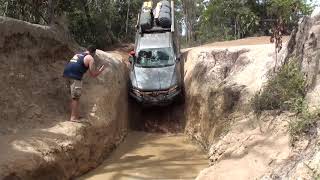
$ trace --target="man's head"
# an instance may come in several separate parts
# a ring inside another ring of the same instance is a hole
[[[92,45],[90,45],[87,47],[87,51],[91,54],[89,55],[93,55],[91,56],[95,55],[96,50],[96,46]]]

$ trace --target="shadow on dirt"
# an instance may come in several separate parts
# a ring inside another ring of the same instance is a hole
[[[141,131],[155,133],[178,133],[183,132],[185,125],[184,104],[178,103],[173,103],[167,106],[155,107],[144,107],[136,102],[131,98],[129,98],[129,117],[130,129],[137,131]]]

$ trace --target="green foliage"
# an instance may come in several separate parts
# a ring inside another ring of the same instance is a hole
[[[278,109],[283,110],[291,110],[299,113],[303,111],[304,102],[305,90],[306,83],[303,75],[300,71],[298,65],[295,60],[290,62],[290,63],[283,65],[279,72],[268,81],[262,92],[257,93],[252,100],[251,103],[254,110],[258,114],[265,110],[274,110]]]
[[[54,13],[54,17],[57,17],[63,14],[66,14],[68,18],[69,28],[74,37],[79,44],[83,46],[94,43],[100,48],[107,48],[109,44],[113,44],[118,41],[129,40],[134,40],[135,24],[137,19],[137,15],[141,7],[143,0],[79,0],[75,1],[63,0],[52,0],[52,5],[50,6],[49,0],[19,0],[15,1],[9,0],[0,0],[0,15],[6,16],[38,24],[50,24],[49,11],[51,7]],[[128,8],[130,4],[129,11],[128,31],[126,33],[126,23]]]
[[[47,2],[41,1],[31,0],[33,1],[27,0],[0,0],[0,15],[6,16],[22,20],[39,24],[43,24],[48,22],[46,18],[44,18],[48,15],[46,11],[41,11],[47,9]]]
[[[299,18],[303,15],[311,14],[311,7],[306,0],[266,0],[262,1],[250,0],[211,0],[207,1],[199,0],[176,0],[176,9],[175,9],[177,21],[181,26],[185,32],[186,42],[187,46],[201,44],[212,41],[238,39],[250,36],[261,35],[269,35],[273,24],[277,19],[281,18],[285,25],[285,32],[289,33],[294,27]],[[129,40],[133,41],[135,33],[135,24],[137,20],[137,15],[144,0],[79,0],[75,1],[63,0],[0,0],[0,15],[11,17],[38,24],[50,24],[53,17],[57,17],[65,13],[69,20],[69,28],[77,42],[84,46],[95,42],[101,49],[119,41]],[[129,6],[128,23],[128,30],[126,25],[128,8]]]
[[[319,112],[310,113],[308,109],[306,108],[300,113],[299,113],[296,119],[290,121],[289,126],[289,130],[291,137],[291,141],[295,141],[300,136],[304,134],[308,134],[311,128],[315,127],[320,118],[319,116]]]
[[[133,40],[135,32],[135,24],[137,20],[137,15],[142,4],[143,0],[131,0],[129,5],[128,0],[111,1],[113,0],[105,1],[100,0],[99,2],[93,1],[87,4],[87,11],[83,4],[75,1],[71,5],[71,9],[67,13],[70,20],[70,29],[76,40],[82,45],[87,45],[93,43],[97,44],[101,48],[107,48],[108,45],[117,43],[118,41],[129,40]],[[126,34],[126,25],[127,11],[130,4],[129,11],[128,31]]]
[[[291,141],[295,141],[298,137],[309,132],[312,127],[315,127],[316,122],[318,122],[320,118],[320,111],[318,111],[311,113],[310,112],[307,105],[305,101],[306,83],[304,77],[299,68],[298,64],[295,60],[291,59],[288,64],[283,65],[282,67],[276,75],[271,77],[262,91],[255,94],[251,101],[251,105],[254,111],[258,116],[262,111],[267,110],[283,110],[289,111],[295,113],[295,117],[289,123],[289,130],[291,137]]]
[[[201,24],[201,30],[203,33],[205,39],[209,38],[213,36],[219,37],[225,39],[241,38],[249,35],[253,33],[257,28],[258,22],[259,22],[259,18],[248,5],[245,1],[229,0],[217,0],[211,2],[207,9],[204,13]]]
[[[310,4],[308,4],[306,0],[269,0],[267,8],[268,16],[274,19],[281,19],[284,23],[284,24],[287,29],[287,31],[293,28],[293,27],[298,21],[301,16],[311,14],[312,10],[312,8]]]
[[[258,35],[270,35],[273,24],[280,18],[284,21],[284,27],[285,25],[284,33],[290,33],[292,29],[296,26],[298,21],[301,16],[310,14],[312,9],[306,0],[267,0],[263,1],[245,0],[241,1],[237,0],[210,0],[208,4],[200,17],[199,30],[197,33],[200,42],[203,43],[214,40],[223,40],[236,39]]]

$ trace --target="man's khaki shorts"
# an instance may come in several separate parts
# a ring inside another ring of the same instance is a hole
[[[70,91],[72,99],[79,99],[81,96],[82,85],[82,81],[78,80],[70,79],[68,79],[68,83],[70,88]]]

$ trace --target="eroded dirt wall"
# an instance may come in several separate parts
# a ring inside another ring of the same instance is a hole
[[[81,174],[95,167],[120,143],[127,133],[128,110],[127,97],[127,67],[121,56],[116,53],[98,51],[98,65],[107,64],[107,68],[99,78],[95,79],[84,77],[83,92],[81,99],[81,114],[86,122],[82,123],[68,122],[69,114],[69,90],[62,75],[64,65],[79,48],[65,33],[57,27],[40,26],[12,19],[0,17],[0,101],[0,127],[0,179],[68,179]]]
[[[258,91],[266,80],[266,75],[273,66],[272,45],[257,45],[255,46],[243,46],[227,48],[203,47],[195,48],[184,53],[185,61],[186,59],[185,68],[186,112],[186,132],[200,141],[205,148],[209,148],[215,138],[221,134],[229,123],[229,117],[232,113],[237,112],[245,113],[250,111],[249,102],[254,93]]]
[[[317,110],[320,104],[320,98],[313,98],[319,95],[320,88],[319,84],[320,84],[318,75],[319,70],[320,58],[320,14],[315,11],[313,17],[309,17],[307,16],[301,19],[297,30],[293,33],[289,43],[287,47],[287,53],[285,59],[289,61],[292,60],[297,60],[300,62],[302,71],[305,75],[308,88],[307,100],[311,111]]]
[[[67,36],[62,33],[56,28],[34,25],[21,21],[17,21],[12,19],[0,18],[0,82],[0,97],[1,105],[0,121],[1,127],[0,134],[5,134],[15,132],[21,129],[29,129],[46,123],[45,119],[51,118],[51,122],[57,121],[57,117],[60,117],[67,112],[68,106],[64,99],[68,93],[64,87],[64,83],[61,80],[61,67],[63,67],[67,58],[69,58],[75,50],[74,47],[68,44]]]
[[[284,162],[288,159],[290,153],[289,138],[287,131],[288,126],[285,115],[277,117],[274,113],[264,114],[259,118],[253,114],[250,105],[250,101],[254,95],[262,88],[265,82],[267,82],[268,74],[273,70],[275,63],[272,44],[262,44],[260,45],[224,47],[200,47],[194,48],[184,53],[186,62],[185,69],[185,81],[186,99],[185,110],[186,127],[185,131],[187,135],[195,139],[207,150],[211,166],[200,173],[197,180],[222,179],[255,179],[259,178]]]

